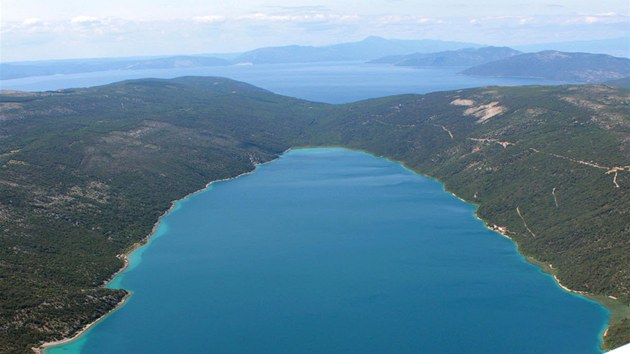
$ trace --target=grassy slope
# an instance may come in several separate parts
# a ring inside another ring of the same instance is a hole
[[[449,190],[480,206],[477,214],[489,223],[507,227],[522,252],[550,265],[564,284],[576,290],[620,299],[608,299],[620,315],[628,308],[630,253],[628,221],[630,176],[628,170],[617,172],[618,189],[613,184],[613,173],[574,161],[593,161],[606,168],[630,164],[630,118],[627,111],[628,91],[603,87],[543,87],[475,89],[418,96],[397,96],[337,106],[319,104],[283,97],[241,83],[217,78],[184,78],[172,80],[138,80],[89,89],[39,94],[0,95],[0,219],[0,335],[1,350],[17,353],[46,340],[69,335],[114,306],[125,293],[97,287],[123,264],[116,256],[147,235],[158,216],[168,208],[169,203],[201,187],[210,180],[233,176],[253,168],[253,163],[270,160],[292,145],[339,145],[358,148],[401,161],[416,170],[443,180]],[[630,341],[628,322],[618,315],[605,340],[610,347]],[[496,106],[475,111],[480,116],[493,110],[503,112],[479,124],[473,109],[497,101]],[[486,138],[513,143],[505,148],[493,141],[470,140]],[[472,106],[452,105],[455,99],[467,99]],[[519,209],[534,237],[525,227],[515,208]],[[555,189],[558,208],[551,192]]]

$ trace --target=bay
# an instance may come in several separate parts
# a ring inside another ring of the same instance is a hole
[[[366,99],[391,95],[412,93],[421,94],[432,92],[493,85],[500,86],[547,85],[567,84],[562,82],[528,78],[501,78],[464,76],[458,74],[463,68],[451,67],[447,68],[431,67],[412,68],[352,61],[354,62],[331,62],[284,64],[265,64],[248,66],[236,65],[217,67],[135,70],[123,70],[35,77],[7,80],[0,80],[0,89],[7,90],[38,91],[52,90],[102,85],[124,80],[146,78],[173,78],[183,76],[219,76],[241,81],[284,95],[320,102],[333,103],[346,103]]]
[[[524,260],[511,241],[485,228],[474,216],[474,207],[445,192],[441,183],[415,174],[397,163],[360,152],[338,149],[293,149],[275,161],[257,168],[254,173],[211,185],[207,189],[177,203],[173,211],[163,218],[151,243],[132,254],[130,267],[109,285],[134,292],[127,303],[70,344],[48,349],[45,353],[163,353],[186,352],[239,353],[599,353],[599,339],[608,317],[607,310],[594,302],[562,290],[552,278]]]

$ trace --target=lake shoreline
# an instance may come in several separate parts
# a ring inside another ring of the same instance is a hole
[[[171,202],[169,209],[160,215],[155,223],[154,223],[150,233],[143,239],[135,243],[126,251],[117,256],[123,260],[123,266],[110,276],[100,287],[106,288],[117,277],[127,270],[130,264],[129,258],[134,252],[143,247],[149,245],[149,242],[156,233],[163,218],[170,214],[176,208],[178,203],[197,194],[205,191],[215,183],[223,182],[231,180],[254,173],[258,167],[276,160],[281,156],[291,150],[291,147],[267,161],[258,163],[253,163],[253,169],[234,176],[210,181],[205,186]],[[31,348],[34,353],[39,354],[45,354],[47,349],[53,347],[67,344],[76,340],[84,334],[95,325],[122,307],[133,294],[127,290],[121,289],[126,291],[127,293],[120,302],[107,312],[95,320],[84,325],[81,330],[70,336],[57,340],[43,343],[36,347]]]
[[[512,241],[516,248],[517,253],[528,263],[539,267],[542,272],[550,275],[555,281],[556,285],[564,291],[585,298],[598,304],[609,311],[610,315],[606,325],[601,330],[599,335],[601,341],[599,346],[605,353],[604,346],[604,337],[607,335],[612,323],[613,318],[630,316],[630,310],[625,310],[624,305],[617,299],[604,295],[597,295],[572,289],[561,283],[560,279],[556,276],[556,271],[551,264],[547,264],[536,259],[535,257],[521,253],[519,245],[517,241],[509,235],[509,230],[505,227],[500,226],[493,224],[479,216],[475,210],[473,214],[475,218],[481,221],[487,229],[496,233]],[[405,162],[359,148],[333,145],[319,146],[305,146],[294,149],[319,148],[338,148],[361,152],[391,161],[399,164],[410,171],[414,173],[436,181],[442,185],[444,191],[465,203],[478,208],[479,204],[467,200],[447,189],[445,182],[428,174],[408,166]]]
[[[178,203],[197,194],[205,191],[215,183],[228,181],[254,173],[259,166],[276,161],[290,151],[314,148],[335,148],[356,151],[388,160],[398,164],[415,174],[431,179],[440,183],[445,191],[463,202],[477,208],[478,204],[468,201],[446,189],[446,184],[441,180],[410,167],[402,161],[395,160],[385,156],[360,149],[341,146],[301,146],[297,147],[291,147],[280,153],[270,160],[260,163],[254,163],[252,169],[234,176],[210,181],[202,188],[192,192],[183,197],[171,202],[171,206],[155,222],[150,233],[140,241],[132,245],[129,250],[119,255],[124,261],[123,266],[101,285],[106,287],[118,276],[128,269],[130,263],[129,258],[133,252],[149,244],[151,239],[157,231],[161,221],[175,209]],[[553,267],[520,252],[518,242],[508,235],[510,231],[503,227],[492,224],[478,216],[475,210],[474,216],[483,223],[485,228],[511,240],[516,247],[517,253],[528,263],[540,267],[542,271],[553,277],[558,287],[565,291],[588,299],[609,310],[611,314],[606,325],[599,334],[601,339],[600,348],[603,344],[603,339],[606,335],[610,326],[612,317],[616,307],[602,301],[598,298],[605,295],[595,295],[571,289],[560,282]],[[45,354],[45,350],[51,347],[67,344],[77,339],[95,325],[123,306],[133,294],[129,292],[118,304],[105,314],[94,321],[87,324],[78,332],[72,336],[55,341],[45,342],[38,347],[31,349],[36,353]],[[618,302],[615,298],[614,302]],[[608,301],[613,302],[613,299]]]
[[[132,293],[127,290],[127,294],[121,299],[121,301],[117,304],[110,310],[95,320],[87,324],[80,330],[72,336],[63,338],[59,340],[48,342],[42,344],[36,348],[32,348],[33,352],[39,354],[44,354],[47,348],[63,345],[71,342],[76,340],[101,321],[123,306],[130,297],[131,297]]]

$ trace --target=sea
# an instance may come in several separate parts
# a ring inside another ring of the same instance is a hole
[[[46,354],[75,353],[400,353],[600,353],[599,344],[610,313],[599,304],[561,289],[551,276],[525,261],[512,241],[488,229],[474,216],[475,208],[447,193],[439,182],[417,174],[394,162],[362,152],[336,148],[290,150],[274,161],[257,167],[253,173],[213,184],[206,189],[176,203],[170,213],[161,220],[148,244],[131,254],[129,267],[108,285],[112,288],[124,288],[134,293],[125,304],[70,343],[45,350]],[[246,82],[285,95],[326,103],[343,103],[395,94],[423,93],[483,86],[557,85],[566,83],[533,79],[479,78],[459,75],[460,68],[408,68],[355,62],[236,66],[208,68],[102,72],[17,79],[0,81],[0,89],[39,91],[91,86],[144,77],[219,76]]]
[[[246,82],[279,94],[318,102],[335,103],[347,103],[370,98],[412,93],[421,94],[432,92],[484,86],[556,85],[567,83],[541,79],[523,78],[500,78],[467,76],[459,74],[465,67],[423,67],[415,68],[352,61],[348,62],[328,62],[285,64],[235,65],[212,67],[139,70],[119,70],[73,74],[65,74],[5,80],[0,80],[0,90],[45,91],[103,85],[124,80],[144,78],[172,78],[184,76],[218,76]]]
[[[371,353],[554,353],[599,353],[600,336],[608,320],[608,311],[597,303],[561,289],[551,276],[525,261],[512,241],[488,229],[474,214],[475,208],[444,191],[442,183],[414,173],[400,164],[362,152],[336,148],[292,149],[273,162],[258,167],[253,173],[211,184],[208,188],[181,201],[161,221],[150,243],[131,255],[131,266],[109,285],[133,292],[127,303],[70,344],[46,350],[47,354],[74,353]]]

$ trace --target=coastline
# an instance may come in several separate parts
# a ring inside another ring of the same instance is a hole
[[[561,283],[560,279],[558,278],[552,265],[539,261],[532,256],[526,255],[520,251],[519,243],[515,239],[507,234],[511,231],[505,227],[492,224],[487,220],[481,219],[475,210],[474,216],[483,223],[486,228],[512,241],[516,247],[517,253],[524,258],[525,261],[533,265],[540,267],[541,271],[552,276],[559,287],[566,292],[583,297],[598,304],[609,311],[610,315],[606,324],[601,330],[599,335],[601,340],[600,349],[605,353],[604,347],[605,339],[613,322],[613,320],[619,316],[624,317],[624,312],[619,309],[624,306],[616,298],[605,295],[597,295],[572,289]],[[466,200],[448,189],[446,183],[438,178],[411,167],[407,165],[404,161],[397,160],[386,156],[368,151],[360,148],[339,146],[340,145],[328,145],[324,146],[306,146],[298,148],[338,148],[361,152],[382,158],[399,164],[414,173],[438,182],[443,186],[443,190],[463,202],[471,205],[477,208],[479,204]],[[629,314],[625,316],[630,318],[630,310],[627,310]]]
[[[562,283],[556,274],[556,269],[550,264],[544,263],[531,256],[521,253],[519,244],[513,237],[509,236],[510,230],[506,227],[495,225],[480,217],[475,209],[474,216],[483,223],[486,228],[512,241],[516,247],[516,252],[523,257],[525,261],[533,265],[540,267],[541,271],[552,276],[558,286],[563,290],[569,293],[585,298],[598,304],[609,311],[610,315],[605,325],[600,331],[599,336],[601,341],[599,347],[603,353],[608,352],[604,349],[605,339],[614,320],[619,316],[623,317],[623,312],[619,309],[624,306],[615,298],[607,295],[597,295],[572,289]],[[453,192],[447,189],[446,183],[438,178],[431,176],[420,171],[409,167],[403,161],[393,160],[386,157],[378,156],[398,163],[415,173],[432,179],[442,184],[444,191],[450,194],[463,202],[471,205],[477,208],[479,204],[465,200]],[[368,154],[368,151],[358,150]]]
[[[205,184],[204,187],[190,193],[181,198],[171,201],[170,207],[158,217],[157,221],[154,223],[150,233],[141,240],[135,243],[122,253],[116,256],[123,260],[123,266],[114,273],[106,280],[102,283],[101,287],[107,287],[115,278],[123,273],[129,266],[129,257],[137,250],[148,244],[151,238],[155,235],[162,220],[165,217],[175,209],[178,203],[184,200],[208,189],[212,184],[231,180],[254,173],[258,167],[276,160],[281,156],[291,150],[291,147],[268,161],[262,162],[253,162],[253,167],[251,170],[244,172],[232,177],[228,177],[211,181]],[[123,306],[134,293],[124,290],[128,292],[122,299],[122,300],[106,313],[91,322],[86,324],[83,328],[71,336],[57,340],[43,343],[36,347],[31,348],[34,353],[39,354],[44,354],[48,348],[69,343],[77,339],[88,331],[92,327]]]
[[[94,321],[87,324],[80,330],[71,337],[62,338],[62,339],[50,342],[43,343],[39,347],[35,348],[31,348],[35,354],[43,354],[47,348],[65,344],[73,341],[77,339],[95,325],[99,322],[103,320],[108,316],[121,307],[122,307],[131,296],[132,294],[131,292],[127,292],[127,293],[116,306],[106,313]]]
[[[264,162],[253,162],[253,169],[234,176],[210,181],[205,186],[171,202],[169,209],[160,215],[152,228],[150,233],[141,240],[135,243],[127,250],[116,257],[123,259],[123,266],[108,279],[102,283],[102,287],[106,287],[129,267],[129,258],[133,252],[147,245],[156,232],[162,219],[176,209],[178,203],[197,194],[205,191],[215,183],[229,181],[255,172],[258,167],[275,161],[285,154],[293,150],[317,148],[336,148],[357,151],[382,158],[399,164],[414,173],[436,181],[443,186],[443,190],[465,203],[478,208],[478,204],[466,200],[446,188],[446,183],[439,179],[408,166],[402,161],[392,159],[385,156],[361,149],[334,145],[332,146],[309,146],[291,147],[281,152],[273,158]],[[571,289],[563,284],[555,273],[555,268],[550,264],[541,262],[531,256],[526,255],[520,252],[518,242],[507,234],[511,231],[504,227],[493,224],[479,217],[475,210],[474,216],[483,223],[486,228],[512,241],[516,247],[516,251],[527,262],[541,268],[543,272],[552,276],[559,287],[565,291],[580,296],[597,303],[611,312],[606,324],[599,333],[601,339],[600,350],[604,344],[604,339],[608,333],[614,316],[619,313],[620,302],[613,296],[597,295]],[[46,349],[52,347],[69,343],[77,339],[96,324],[123,306],[133,293],[128,292],[119,303],[104,315],[87,324],[73,336],[50,342],[46,342],[35,348],[31,348],[35,353],[44,354]]]
[[[624,305],[619,303],[618,299],[613,296],[597,295],[582,291],[575,290],[570,288],[561,282],[556,273],[556,268],[550,263],[541,262],[532,256],[526,255],[520,252],[518,242],[508,235],[510,231],[505,227],[490,224],[486,221],[482,219],[475,213],[475,217],[484,223],[485,227],[508,239],[513,242],[516,247],[517,253],[523,257],[526,262],[535,266],[539,267],[542,272],[552,277],[557,285],[564,291],[587,299],[598,304],[609,311],[609,316],[607,321],[600,331],[599,335],[601,340],[600,347],[603,353],[607,352],[604,348],[605,339],[613,322],[620,313],[623,318],[623,311],[619,310]],[[465,201],[458,197],[461,200]]]

